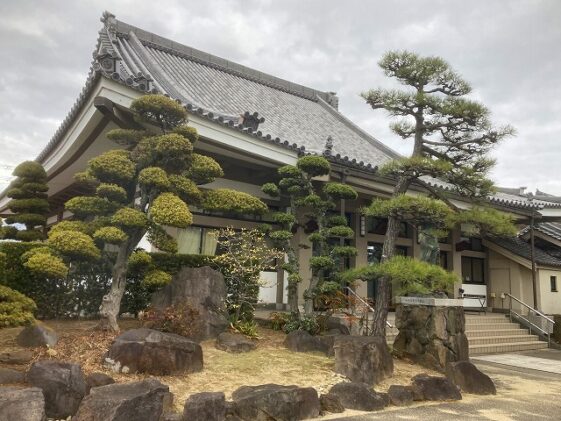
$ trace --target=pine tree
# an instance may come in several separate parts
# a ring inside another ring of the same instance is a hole
[[[514,134],[514,130],[509,126],[495,128],[491,123],[489,110],[480,103],[466,98],[471,90],[470,85],[451,69],[450,64],[438,57],[423,57],[407,51],[386,53],[379,64],[387,76],[395,79],[409,89],[399,90],[375,89],[362,94],[367,103],[374,109],[385,109],[390,116],[400,118],[390,126],[396,134],[414,144],[410,156],[392,161],[381,169],[382,174],[393,177],[396,183],[391,199],[385,202],[376,199],[366,213],[370,215],[389,218],[383,247],[382,262],[390,259],[394,254],[400,222],[406,221],[433,232],[448,228],[455,222],[473,220],[476,224],[485,220],[495,220],[487,228],[497,227],[496,232],[500,234],[511,234],[514,228],[508,216],[489,209],[485,205],[485,200],[493,191],[492,182],[487,178],[494,161],[486,156],[491,148],[503,139]],[[387,278],[383,277],[378,280],[373,327],[374,335],[384,335],[390,296],[390,286]],[[462,215],[449,199],[454,196],[460,196],[477,206],[471,216],[477,214],[478,218],[472,220],[469,214]],[[420,185],[428,191],[431,198],[405,196],[411,184]]]

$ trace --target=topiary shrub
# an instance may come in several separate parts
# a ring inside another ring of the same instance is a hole
[[[297,163],[297,167],[301,170],[305,172],[312,177],[320,176],[329,174],[330,170],[330,165],[328,161],[324,157],[318,156],[304,156],[299,159]]]
[[[338,199],[355,200],[358,198],[358,194],[355,189],[348,185],[340,183],[329,183],[324,186],[324,193],[334,199]]]
[[[172,193],[161,193],[154,201],[150,209],[150,216],[155,223],[181,228],[185,228],[192,224],[193,217],[186,203]]]
[[[268,206],[260,200],[246,193],[242,192],[225,189],[217,189],[205,192],[202,203],[204,208],[207,210],[217,212],[230,212],[238,214],[247,214],[262,215],[268,212]]]
[[[0,285],[0,328],[19,326],[29,324],[35,320],[33,314],[36,309],[36,306],[33,300],[14,290],[5,286]]]

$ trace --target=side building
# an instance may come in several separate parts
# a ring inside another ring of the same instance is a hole
[[[47,171],[50,189],[49,196],[52,212],[50,224],[72,216],[62,208],[68,199],[81,193],[72,176],[85,168],[89,159],[117,146],[106,138],[111,129],[135,127],[128,107],[135,98],[150,92],[166,94],[184,105],[189,114],[189,124],[198,130],[200,137],[195,149],[216,159],[224,169],[225,177],[203,187],[210,189],[228,187],[252,194],[265,200],[272,209],[283,207],[287,204],[262,194],[260,185],[275,179],[277,167],[296,163],[297,157],[307,154],[323,155],[331,162],[332,172],[326,179],[346,182],[359,192],[359,200],[341,210],[346,215],[355,231],[355,237],[349,242],[358,248],[360,254],[347,263],[352,267],[375,263],[380,259],[386,221],[363,217],[359,210],[377,197],[390,197],[394,181],[379,175],[378,167],[397,157],[397,153],[361,129],[340,113],[336,94],[317,90],[275,77],[175,42],[118,20],[107,11],[102,18],[103,25],[94,52],[94,60],[83,91],[56,133],[37,158]],[[483,306],[501,308],[496,299],[491,300],[494,273],[491,269],[495,254],[485,239],[464,237],[459,229],[441,243],[441,266],[462,276],[463,282],[455,286],[455,296],[464,293],[483,296]],[[217,246],[211,231],[228,225],[236,228],[256,226],[264,221],[249,217],[243,218],[193,209],[194,223],[190,228],[172,232],[178,240],[180,253],[214,254]],[[488,200],[496,208],[513,215],[522,226],[533,217],[545,221],[561,220],[561,203],[545,199],[532,199],[509,192],[499,192]],[[268,283],[261,291],[261,300],[281,307],[286,303],[286,282],[283,271],[263,274]],[[399,253],[419,258],[420,248],[415,227],[403,223],[397,243]],[[298,250],[304,263],[301,269],[302,279],[309,279],[312,273],[306,263],[311,256],[311,248]],[[375,299],[375,286],[360,283],[357,287],[358,295]],[[5,215],[8,198],[0,193],[0,215]],[[453,199],[458,207],[470,208],[471,204],[459,197]],[[410,188],[409,194],[427,194],[421,185]],[[465,300],[467,306],[480,307],[479,299]],[[298,232],[294,241],[304,242],[304,232]]]

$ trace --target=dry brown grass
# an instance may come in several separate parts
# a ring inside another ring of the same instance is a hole
[[[255,351],[242,354],[232,354],[216,349],[213,341],[206,341],[202,343],[204,359],[204,370],[199,373],[176,376],[157,376],[158,379],[169,386],[175,397],[175,404],[178,411],[189,394],[205,391],[224,391],[227,397],[240,386],[273,383],[288,385],[310,386],[324,394],[332,386],[345,378],[333,372],[334,360],[318,353],[297,353],[289,351],[283,347],[284,334],[260,327],[258,345]],[[115,374],[102,365],[103,356],[116,335],[95,330],[96,321],[51,321],[46,323],[59,334],[59,342],[52,350],[36,349],[34,360],[47,358],[64,360],[80,363],[85,373],[104,372],[112,376],[118,382],[139,380],[147,376],[136,374]],[[395,375],[377,386],[375,390],[384,391],[392,384],[409,384],[411,377],[422,372],[431,372],[416,365],[400,360],[395,360]],[[22,328],[0,330],[0,350],[13,350],[18,349],[14,339]],[[140,322],[132,320],[125,320],[120,322],[123,330],[138,327]]]

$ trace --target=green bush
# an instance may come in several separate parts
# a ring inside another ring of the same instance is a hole
[[[243,192],[227,189],[218,189],[214,190],[210,190],[206,192],[202,201],[202,206],[206,211],[223,212],[230,212],[238,214],[247,214],[262,215],[268,212],[268,208],[266,204],[259,199],[249,194]]]
[[[224,175],[222,168],[220,166],[213,158],[199,154],[193,153],[191,158],[192,162],[190,169],[183,175],[192,180],[197,184],[207,184]]]
[[[318,176],[325,175],[329,174],[330,170],[330,166],[329,161],[323,157],[319,156],[305,156],[298,159],[297,166],[300,170],[305,172],[309,175],[313,177]]]
[[[348,185],[340,183],[329,183],[324,186],[324,193],[333,198],[334,199],[338,199],[355,200],[358,198],[358,194],[355,189]]]
[[[193,221],[193,217],[187,205],[178,197],[172,193],[162,193],[154,200],[150,208],[150,215],[153,221],[159,224],[164,225],[181,228],[185,228],[191,225]]]
[[[107,226],[98,229],[94,232],[93,237],[96,240],[103,243],[114,244],[120,244],[127,240],[128,237],[126,233],[120,229],[116,227],[111,226]]]
[[[331,258],[327,256],[315,256],[310,258],[309,263],[310,267],[314,273],[315,273],[321,270],[327,270],[332,269],[335,265],[335,263],[332,258]]]
[[[147,226],[148,220],[145,214],[139,210],[128,207],[123,207],[116,211],[113,215],[111,219],[112,223],[125,228],[143,228]]]
[[[0,286],[0,328],[20,326],[31,323],[34,319],[33,313],[36,309],[36,306],[33,300],[14,290],[5,286]]]
[[[327,230],[327,235],[330,237],[334,237],[351,238],[354,236],[354,232],[350,227],[346,226],[335,226],[328,229]]]
[[[264,183],[262,187],[262,191],[266,194],[272,197],[278,197],[280,193],[278,188],[276,184],[272,183]]]
[[[294,317],[284,324],[283,331],[288,334],[293,331],[300,330],[306,331],[312,335],[318,335],[321,331],[321,326],[315,315],[304,315],[299,318]]]
[[[100,155],[92,159],[88,162],[88,168],[93,176],[103,183],[111,183],[120,184],[129,182],[135,177],[135,164],[130,158],[130,152],[123,150],[111,150]]]
[[[127,200],[127,193],[125,189],[115,184],[101,183],[96,190],[96,194],[100,197],[112,201],[123,203]]]

